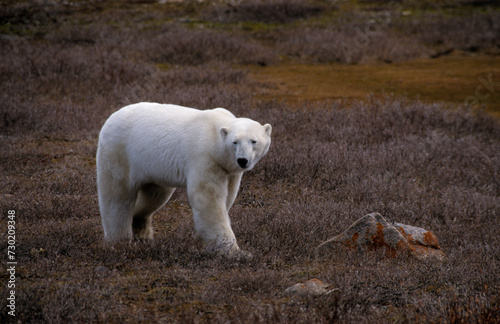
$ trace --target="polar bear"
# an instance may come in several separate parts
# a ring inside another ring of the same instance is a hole
[[[99,136],[96,160],[99,204],[105,239],[111,241],[134,238],[153,239],[152,214],[166,204],[176,188],[186,187],[194,219],[195,231],[207,248],[229,255],[249,255],[240,249],[230,225],[228,212],[236,198],[243,172],[250,170],[270,149],[272,128],[270,124],[263,125],[248,118],[237,118],[225,108],[202,110],[168,104],[148,103],[144,102],[124,107],[111,115],[102,128]]]

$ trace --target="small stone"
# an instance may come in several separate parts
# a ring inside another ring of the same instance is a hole
[[[100,265],[101,266],[96,267],[94,270],[95,273],[100,274],[105,274],[110,272],[112,271],[108,268],[104,266]]]
[[[37,248],[32,248],[30,251],[30,255],[34,256],[45,255],[47,254],[47,251],[46,250],[42,248],[36,249]]]
[[[288,295],[307,296],[317,296],[329,293],[329,285],[325,283],[318,279],[314,278],[307,281],[303,283],[298,283],[292,286],[287,288],[284,293]]]

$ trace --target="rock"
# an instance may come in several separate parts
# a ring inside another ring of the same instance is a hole
[[[112,271],[108,268],[104,266],[100,265],[101,266],[97,266],[94,270],[95,273],[98,274],[107,274],[111,272]]]
[[[388,222],[378,213],[371,213],[361,218],[352,225],[344,232],[324,242],[317,247],[317,251],[322,248],[336,243],[344,246],[352,250],[376,250],[381,248],[385,248],[387,257],[394,257],[397,255],[409,255],[421,259],[433,258],[442,261],[445,255],[439,246],[436,236],[430,231],[417,227],[396,223],[392,224]]]
[[[419,259],[434,258],[441,261],[445,259],[445,255],[440,246],[436,237],[433,232],[421,228],[403,224],[395,223],[391,225],[393,225],[405,238],[408,242],[412,254]]]
[[[309,280],[304,283],[298,283],[292,286],[287,288],[284,293],[288,295],[307,296],[317,296],[329,293],[338,289],[329,289],[329,285],[325,283],[318,279],[314,278]]]
[[[43,255],[43,256],[47,255],[47,251],[45,249],[41,248],[40,249],[32,248],[30,251],[30,255],[35,256]]]

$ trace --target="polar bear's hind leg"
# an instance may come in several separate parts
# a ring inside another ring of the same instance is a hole
[[[175,188],[167,188],[151,183],[142,186],[139,191],[135,205],[133,215],[132,227],[134,235],[135,236],[141,239],[153,239],[152,218],[152,214],[166,204],[175,190]]]
[[[99,147],[97,157],[97,182],[100,210],[105,237],[106,241],[116,241],[124,239],[133,239],[132,224],[132,213],[137,193],[129,187],[127,178],[128,172],[128,168],[127,164],[118,164],[114,165],[115,169],[114,171],[110,168],[110,164],[106,162],[106,151]]]

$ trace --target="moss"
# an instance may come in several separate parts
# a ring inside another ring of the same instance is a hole
[[[500,57],[487,55],[476,55],[472,56],[460,53],[454,55],[441,57],[437,59],[423,59],[407,62],[388,64],[362,64],[352,65],[330,64],[299,64],[292,62],[266,67],[254,67],[250,69],[250,74],[255,81],[261,82],[263,86],[258,93],[259,99],[271,99],[276,98],[290,103],[305,100],[363,99],[372,94],[379,97],[390,94],[418,99],[428,103],[441,102],[457,105],[463,105],[469,96],[474,96],[477,88],[482,86],[478,76],[492,74],[493,81],[500,80]],[[495,114],[500,114],[500,89],[495,90],[487,98],[479,103]],[[481,87],[481,94],[487,94],[487,90]]]

